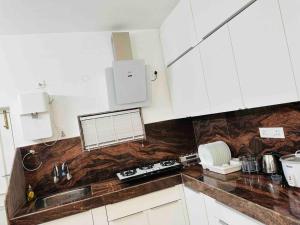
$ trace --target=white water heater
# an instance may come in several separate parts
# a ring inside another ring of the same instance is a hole
[[[47,93],[43,92],[38,92],[34,93],[24,93],[19,95],[20,111],[21,122],[23,133],[24,138],[28,140],[38,140],[46,138],[49,138],[53,136],[53,132],[50,112],[49,107],[49,97]]]

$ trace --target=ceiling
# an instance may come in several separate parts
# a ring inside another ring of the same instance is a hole
[[[39,33],[81,32],[95,31],[114,30],[147,29],[158,28],[161,23],[174,7],[179,0],[0,0],[0,34],[16,34]]]

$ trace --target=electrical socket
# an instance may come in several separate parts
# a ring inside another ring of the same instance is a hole
[[[260,136],[262,138],[268,138],[281,139],[285,138],[284,130],[283,127],[273,127],[271,128],[259,128]]]

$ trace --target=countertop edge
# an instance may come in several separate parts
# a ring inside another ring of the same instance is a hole
[[[234,209],[265,224],[270,225],[299,225],[300,221],[298,221],[293,218],[284,215],[271,209],[265,207],[226,191],[210,185],[203,182],[193,177],[186,174],[182,173],[182,178],[184,186],[188,187],[193,190],[197,191],[217,200],[219,202],[225,204],[225,205]]]

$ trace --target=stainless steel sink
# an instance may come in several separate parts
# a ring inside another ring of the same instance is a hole
[[[91,195],[91,187],[89,186],[87,187],[86,187],[60,193],[46,197],[42,198],[38,198],[35,203],[37,209],[59,206],[65,204],[80,200]]]

